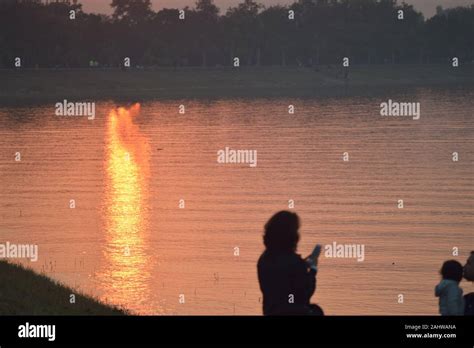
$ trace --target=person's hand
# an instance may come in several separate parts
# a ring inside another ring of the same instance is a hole
[[[319,244],[317,244],[314,249],[313,251],[305,260],[309,267],[313,270],[317,272],[318,259],[321,252],[321,245]]]
[[[318,258],[313,258],[310,254],[305,260],[309,267],[312,268],[316,268],[318,264]]]

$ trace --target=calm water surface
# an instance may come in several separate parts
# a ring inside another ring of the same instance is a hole
[[[263,223],[276,211],[288,208],[288,200],[295,200],[295,210],[302,218],[300,253],[307,255],[315,244],[352,243],[365,244],[365,260],[322,258],[315,301],[329,314],[437,314],[437,300],[432,293],[442,261],[451,258],[452,247],[460,248],[459,261],[464,262],[474,245],[474,92],[444,92],[419,89],[413,94],[370,98],[278,99],[200,101],[188,100],[143,102],[140,109],[117,109],[118,103],[98,102],[95,121],[83,117],[60,117],[54,115],[54,103],[31,107],[0,107],[0,242],[39,244],[39,259],[36,263],[24,262],[30,267],[81,291],[140,314],[261,314],[261,301],[256,272],[256,262],[262,250]],[[384,118],[379,115],[380,103],[390,98],[401,101],[421,101],[421,118],[417,121],[406,118]],[[254,149],[258,151],[258,166],[217,164],[217,151],[228,146],[235,149]],[[472,283],[462,282],[465,292],[474,291]],[[296,105],[295,115],[288,115],[288,104]],[[186,114],[178,114],[179,104],[185,104]],[[452,152],[459,152],[459,162],[452,162]],[[397,294],[404,294],[404,304],[397,304]],[[404,209],[397,209],[398,199],[404,199]],[[343,152],[349,152],[349,162],[342,161]],[[21,152],[21,162],[15,162],[15,152]],[[239,248],[241,256],[234,256],[235,247]],[[182,293],[186,303],[178,303]],[[70,208],[72,198],[77,206]]]

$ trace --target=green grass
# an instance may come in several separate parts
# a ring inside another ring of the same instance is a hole
[[[125,315],[129,314],[125,310],[104,304],[92,298],[79,293],[43,275],[38,274],[19,265],[10,263],[4,261],[0,261],[0,315],[108,315]],[[75,294],[75,303],[71,305],[70,300],[70,294]]]
[[[232,97],[273,97],[348,94],[356,93],[364,88],[375,90],[382,88],[398,88],[423,86],[428,87],[460,85],[474,85],[474,64],[453,68],[448,65],[363,65],[350,67],[348,79],[344,79],[343,67],[322,65],[318,70],[311,68],[284,67],[220,68],[166,68],[124,71],[117,69],[33,70],[0,70],[0,101],[55,101],[63,99],[131,99],[135,100],[150,99],[162,99]]]

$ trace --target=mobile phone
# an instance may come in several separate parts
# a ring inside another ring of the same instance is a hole
[[[321,245],[319,244],[317,244],[313,250],[310,256],[313,260],[319,259],[317,258],[319,257],[321,250]]]

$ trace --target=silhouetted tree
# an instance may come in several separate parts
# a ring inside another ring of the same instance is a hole
[[[163,9],[154,13],[150,0],[112,0],[111,4],[113,12],[111,16],[83,13],[80,1],[0,0],[0,67],[13,67],[14,59],[20,56],[23,67],[87,67],[92,60],[102,66],[121,66],[125,57],[131,58],[132,65],[161,66],[191,65],[195,66],[230,65],[235,57],[239,57],[242,65],[300,65],[316,67],[323,64],[341,64],[343,57],[348,56],[353,64],[408,63],[446,63],[455,56],[465,63],[474,61],[474,6],[445,9],[438,7],[434,16],[426,21],[412,6],[392,0],[298,0],[290,5],[265,8],[255,0],[244,0],[221,16],[213,0],[197,0],[194,8],[185,8],[186,20],[179,20],[179,9]],[[294,21],[288,18],[289,10],[294,11]],[[76,18],[71,20],[68,13],[75,10]],[[398,11],[403,11],[403,20],[398,19]]]
[[[111,6],[114,11],[112,15],[114,20],[125,20],[131,24],[135,24],[141,22],[149,20],[152,14],[151,5],[151,0],[112,0]]]

